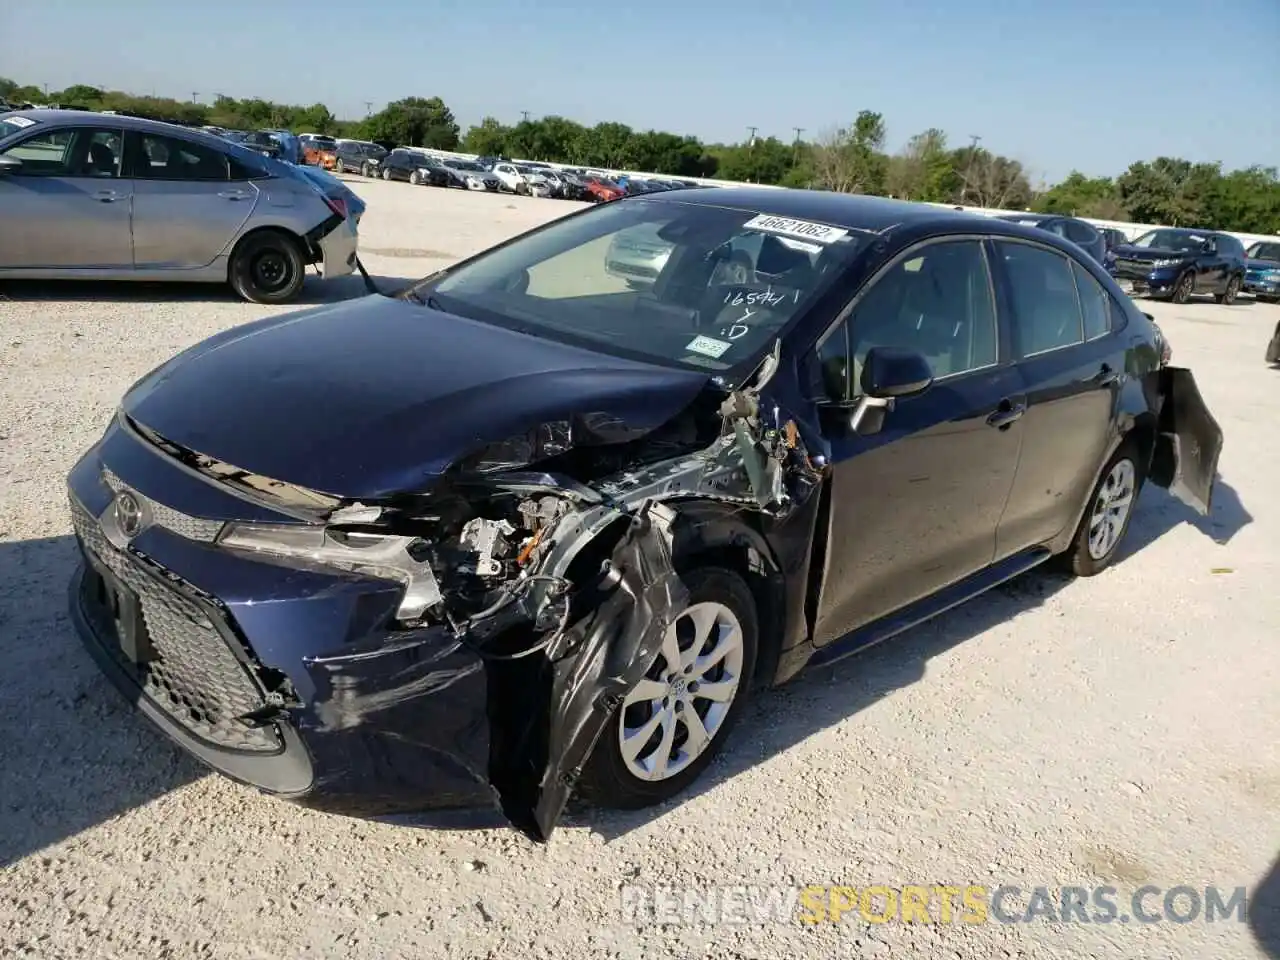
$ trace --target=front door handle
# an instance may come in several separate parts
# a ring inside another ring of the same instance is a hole
[[[244,191],[232,190],[219,192],[218,196],[222,198],[234,201],[244,200],[249,198],[250,194]]]
[[[95,197],[99,202],[106,203],[115,202],[119,200],[126,199],[126,196],[109,190],[104,190],[96,193]]]
[[[1016,403],[1010,399],[1006,398],[1001,400],[996,410],[987,417],[986,424],[1001,430],[1006,430],[1026,413],[1026,405],[1022,403]]]

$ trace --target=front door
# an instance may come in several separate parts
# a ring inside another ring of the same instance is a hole
[[[974,239],[926,243],[903,254],[870,283],[847,319],[819,346],[819,361],[828,372],[828,391],[858,396],[861,366],[871,346],[891,346],[914,350],[929,359],[936,381],[922,395],[897,401],[877,434],[865,437],[829,424],[833,464],[828,558],[814,640],[821,646],[988,566],[994,557],[996,531],[1016,472],[1023,433],[1021,384],[1015,369],[1004,361],[985,247]]]
[[[4,156],[22,163],[0,178],[0,268],[64,270],[87,269],[126,271],[132,267],[131,209],[132,205],[132,181],[121,177],[121,130],[100,127],[62,127],[37,133],[3,151]]]
[[[126,143],[126,165],[134,178],[134,265],[140,270],[187,270],[207,266],[233,242],[252,212],[259,196],[258,187],[248,180],[231,180],[232,165],[227,155],[208,144],[149,133],[128,132]]]

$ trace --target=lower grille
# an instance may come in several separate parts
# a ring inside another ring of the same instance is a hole
[[[247,752],[276,752],[283,746],[274,727],[250,727],[238,719],[264,707],[263,696],[210,618],[217,614],[190,599],[147,569],[145,560],[110,545],[95,518],[72,497],[71,510],[73,525],[84,550],[109,570],[137,596],[153,658],[140,664],[128,658],[118,645],[107,643],[107,650],[147,697],[179,724],[204,741],[226,749]],[[82,599],[101,636],[116,638],[115,621],[106,603],[102,577],[91,569]]]

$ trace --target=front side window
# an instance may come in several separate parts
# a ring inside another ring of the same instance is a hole
[[[1066,256],[1046,249],[1029,245],[998,241],[997,246],[1009,280],[1014,334],[1022,356],[1028,356],[1083,342],[1083,321],[1071,263]]]
[[[140,132],[134,141],[132,176],[139,179],[185,181],[227,181],[229,177],[229,163],[226,155],[208,146],[178,138]]]
[[[1065,221],[1066,237],[1077,244],[1085,244],[1092,243],[1097,236],[1092,227],[1080,221]]]
[[[97,128],[77,127],[54,129],[27,139],[5,151],[4,155],[21,161],[23,165],[13,171],[12,175],[31,176],[118,178],[121,153],[121,136],[119,131]]]
[[[555,339],[583,342],[593,348],[720,372],[756,360],[785,326],[800,314],[846,268],[871,235],[837,226],[762,215],[753,210],[659,201],[626,201],[558,222],[452,271],[418,295],[450,312]],[[751,234],[760,234],[758,254],[745,266],[736,252]]]
[[[958,375],[994,365],[998,358],[998,331],[989,272],[983,248],[978,241],[963,240],[929,244],[903,257],[873,280],[846,321],[849,357],[848,380],[842,397],[859,396],[861,371],[872,347],[890,347],[917,352],[928,361],[936,379]],[[833,385],[840,348],[828,349],[825,341],[820,354],[828,391]]]
[[[1144,234],[1132,242],[1132,246],[1142,248],[1166,250],[1182,253],[1196,253],[1201,252],[1209,236],[1191,231],[1168,229],[1157,229]]]

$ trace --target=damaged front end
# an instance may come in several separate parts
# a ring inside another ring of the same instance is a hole
[[[729,392],[714,412],[714,434],[640,440],[620,469],[618,459],[573,460],[573,438],[542,427],[522,454],[516,441],[485,450],[449,471],[426,495],[397,497],[380,504],[341,503],[319,524],[280,526],[229,525],[220,543],[233,551],[339,567],[353,573],[397,581],[403,586],[391,633],[375,647],[304,659],[315,688],[314,722],[329,730],[371,728],[418,741],[422,715],[438,719],[427,754],[447,781],[486,787],[509,821],[536,841],[547,841],[609,717],[656,661],[665,632],[689,601],[673,555],[682,502],[717,502],[777,519],[786,516],[819,486],[827,453],[816,433],[760,399],[779,360],[775,352],[749,388]],[[482,721],[462,707],[447,709],[453,698],[488,704]]]

